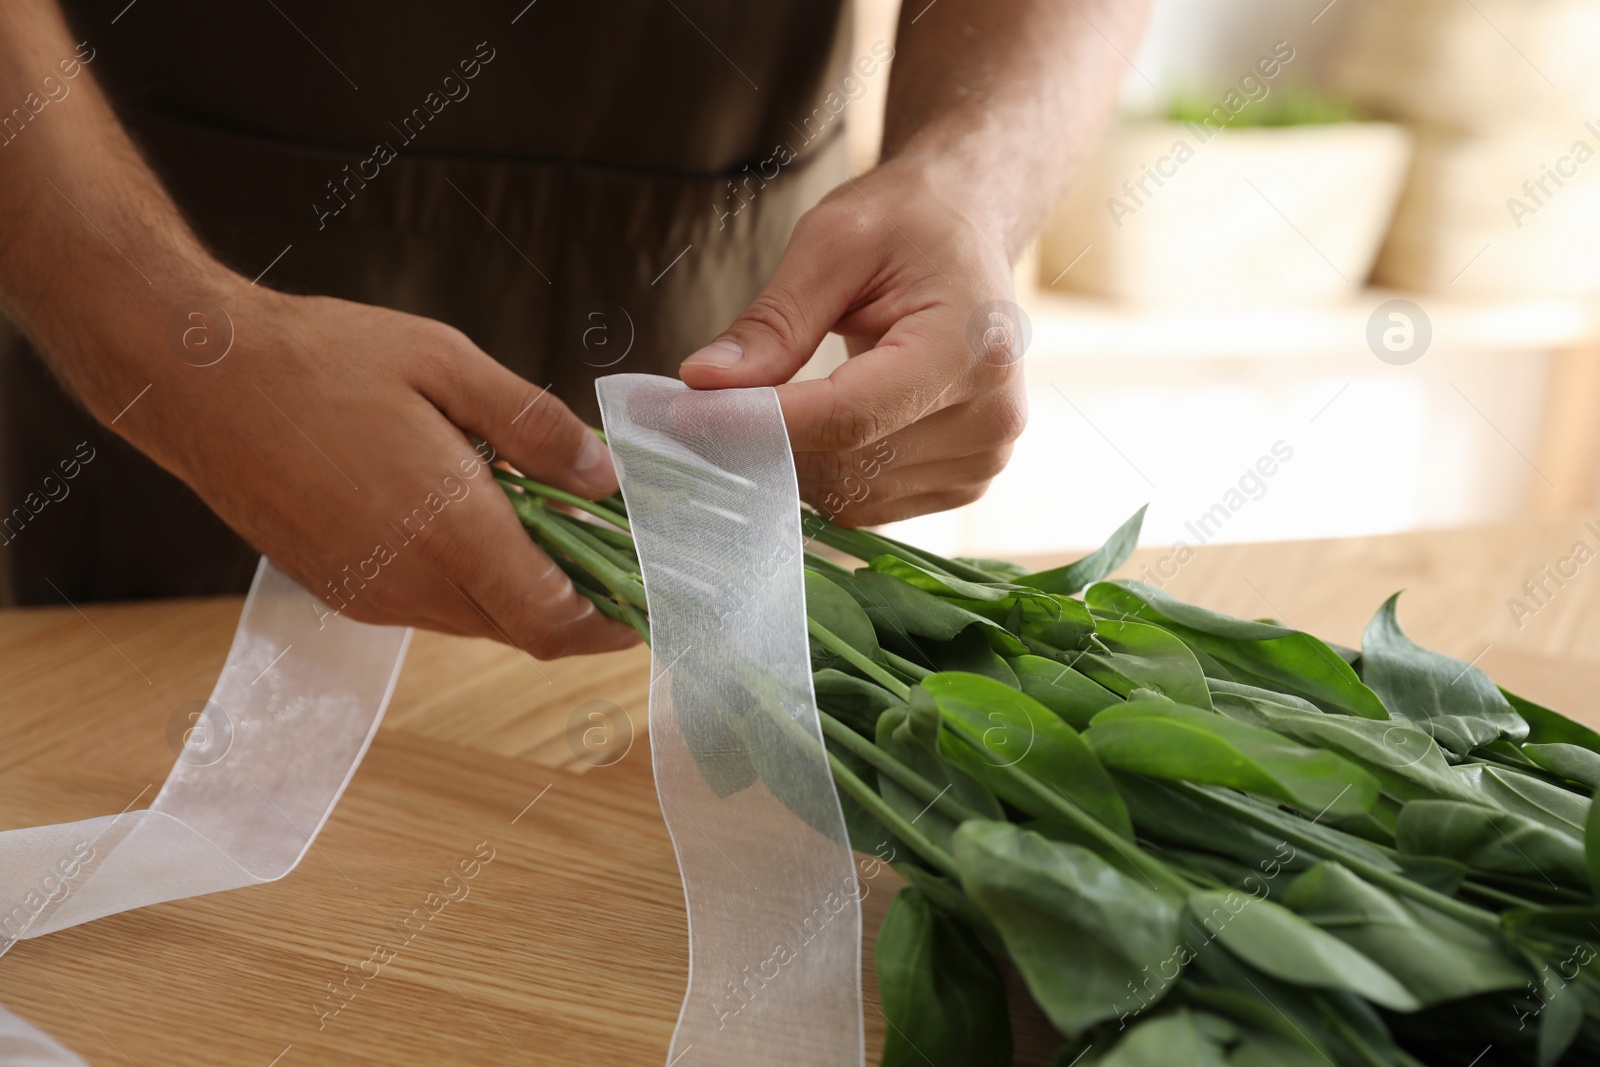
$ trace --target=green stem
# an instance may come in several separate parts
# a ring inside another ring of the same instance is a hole
[[[914,564],[936,572],[944,570],[918,553],[893,546],[866,531],[846,529],[835,525],[813,513],[803,515],[802,530],[810,538],[851,555],[865,562],[882,555],[892,555]]]
[[[1010,580],[958,560],[935,555],[880,533],[875,533],[871,535],[902,553],[910,552],[918,555],[955,577],[974,582],[986,584],[1014,584]]]
[[[1294,829],[1283,821],[1272,818],[1246,804],[1220,793],[1201,788],[1187,782],[1172,783],[1204,804],[1222,808],[1257,827],[1278,835],[1290,843],[1315,855],[1335,860],[1373,883],[1427,905],[1477,929],[1498,934],[1500,930],[1500,919],[1493,913],[1462,902],[1415,882],[1401,874],[1389,871],[1356,855],[1336,849],[1311,835]]]
[[[974,582],[995,584],[1004,580],[978,568],[934,555],[871,531],[841,528],[815,512],[807,512],[802,515],[802,529],[809,537],[868,562],[876,556],[891,555],[932,571]]]
[[[948,787],[941,788],[902,763],[881,748],[826,712],[819,709],[819,718],[824,735],[872,765],[909,792],[959,822],[987,817],[951,795]]]
[[[809,550],[805,550],[803,554],[806,568],[819,573],[836,577],[848,578],[852,576],[851,572],[846,568],[820,555]]]
[[[859,803],[888,830],[903,841],[923,858],[948,875],[958,876],[953,858],[889,806],[886,801],[848,768],[833,753],[828,753],[828,760],[836,783]]]
[[[1463,883],[1461,888],[1462,892],[1477,895],[1493,901],[1498,905],[1506,908],[1533,909],[1541,906],[1512,894],[1473,882],[1468,881]]]
[[[1126,839],[1085,811],[1063,793],[1049,789],[1043,783],[1014,764],[990,766],[1009,777],[1018,787],[1030,793],[1065,820],[1111,845],[1127,863],[1154,884],[1158,882],[1185,897],[1194,887],[1182,874],[1163,861],[1145,852],[1135,843]],[[960,722],[946,715],[942,720],[953,734],[973,748],[987,761],[994,755],[984,744],[981,737],[974,737]]]
[[[597,523],[582,522],[580,527],[592,537],[622,552],[629,562],[635,574],[639,571],[635,543],[630,534]],[[554,514],[560,514],[552,510]]]
[[[886,649],[881,649],[886,663],[917,681],[932,676],[936,671],[925,668]]]
[[[501,482],[518,486],[538,496],[557,501],[588,513],[626,531],[631,531],[627,517],[601,504],[545,484],[497,469],[494,474]]]
[[[572,534],[539,503],[531,497],[506,490],[524,525],[530,527],[540,540],[564,553],[605,585],[619,600],[639,608],[647,608],[643,587],[583,540]]]
[[[606,543],[596,535],[600,528],[590,523],[584,522],[554,509],[549,509],[543,512],[574,536],[585,542],[589,547],[630,578],[635,578],[639,573],[637,560],[624,555],[616,548]]]
[[[1392,1060],[1371,1047],[1367,1040],[1350,1025],[1340,1008],[1318,997],[1313,997],[1318,1002],[1324,1017],[1357,1054],[1361,1056],[1369,1067],[1396,1067]]]
[[[903,701],[910,699],[910,688],[891,674],[882,666],[876,663],[808,616],[807,620],[809,633],[822,645],[837,654]]]

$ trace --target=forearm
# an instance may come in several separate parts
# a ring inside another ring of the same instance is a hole
[[[1013,259],[1037,231],[1055,198],[1093,144],[1142,30],[1149,0],[934,0],[903,0],[886,111],[883,161],[917,169],[930,181],[934,194],[1000,239]]]
[[[152,376],[135,363],[164,348],[165,321],[186,301],[214,299],[235,281],[205,253],[117,120],[92,75],[94,45],[73,40],[53,0],[6,0],[0,7],[0,290],[6,316],[32,339],[56,372],[98,418],[109,420]]]

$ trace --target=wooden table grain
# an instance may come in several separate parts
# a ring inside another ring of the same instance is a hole
[[[340,805],[297,870],[280,882],[139,909],[17,945],[0,962],[0,1002],[43,1027],[93,1065],[506,1065],[662,1064],[681,996],[687,962],[683,897],[651,781],[646,724],[647,657],[641,650],[544,664],[491,643],[419,633],[384,724]],[[1181,598],[1240,615],[1275,617],[1343,643],[1358,644],[1363,624],[1388,594],[1402,587],[1401,619],[1419,642],[1476,662],[1513,688],[1595,722],[1600,712],[1600,561],[1572,562],[1578,542],[1600,551],[1600,517],[1578,515],[1502,527],[1331,541],[1205,547],[1178,565],[1172,547],[1146,546],[1120,573],[1156,581]],[[224,599],[18,610],[0,614],[0,829],[85,818],[147,805],[173,762],[167,724],[188,702],[204,700],[226,655],[240,602]],[[889,872],[867,883],[867,926],[875,929],[896,883]],[[419,929],[402,924],[432,893],[454,897]],[[869,966],[866,1013],[874,1058],[883,1032]],[[335,1000],[328,987],[377,969],[349,1001]],[[446,890],[444,880],[467,859],[477,873]],[[1047,1055],[1048,1042],[1036,1033],[1020,1062]],[[1522,583],[1539,583],[1548,564],[1562,584],[1544,577],[1536,605]]]

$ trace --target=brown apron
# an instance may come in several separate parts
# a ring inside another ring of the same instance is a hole
[[[234,270],[285,291],[324,294],[429,316],[456,326],[496,359],[595,421],[594,377],[620,371],[665,373],[732,321],[770,276],[797,216],[844,176],[843,116],[822,124],[820,106],[846,74],[849,14],[845,0],[613,0],[459,5],[329,0],[227,5],[188,0],[142,0],[112,22],[127,0],[65,2],[76,36],[97,49],[91,69],[202,240]],[[0,528],[0,605],[241,592],[257,556],[183,485],[88,418],[53,380],[28,345],[10,333],[0,339],[0,508],[27,512]],[[795,158],[759,185],[746,179],[780,147]],[[77,477],[63,482],[60,463],[78,459]],[[51,474],[55,499],[40,491]]]

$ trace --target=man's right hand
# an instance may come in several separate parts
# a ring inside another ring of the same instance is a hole
[[[285,295],[235,282],[192,311],[180,308],[166,338],[170,351],[126,353],[123,361],[145,368],[152,387],[115,425],[132,443],[188,483],[229,525],[337,611],[358,621],[408,625],[500,639],[543,658],[623,648],[639,640],[632,630],[601,615],[544,553],[531,543],[468,433],[483,439],[526,475],[592,499],[617,491],[609,451],[561,401],[499,365],[458,331],[433,320],[334,299]],[[99,404],[103,421],[116,414]]]
[[[527,535],[467,435],[490,441],[501,457],[535,478],[594,499],[617,489],[608,452],[564,404],[503,368],[454,329],[416,316],[325,298],[287,296],[257,287],[215,263],[200,245],[117,121],[86,64],[65,62],[79,52],[54,0],[6,0],[0,7],[0,100],[11,101],[69,79],[71,88],[0,149],[0,304],[89,411],[192,487],[228,524],[341,614],[359,620],[494,637],[542,657],[618,649],[639,640],[632,630],[601,615]]]

